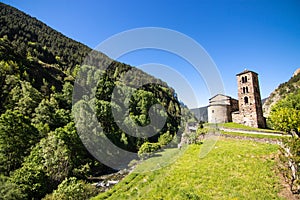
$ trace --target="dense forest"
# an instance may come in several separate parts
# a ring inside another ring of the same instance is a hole
[[[81,65],[92,49],[71,39],[52,29],[43,23],[16,9],[0,2],[0,130],[0,199],[67,199],[71,197],[75,199],[85,199],[96,194],[98,190],[88,183],[90,177],[96,176],[106,173],[111,169],[93,157],[83,144],[77,132],[76,126],[72,112],[72,99],[75,108],[93,102],[98,122],[103,128],[103,133],[85,133],[99,135],[104,134],[116,145],[124,150],[137,153],[143,145],[149,145],[161,147],[171,141],[176,141],[179,130],[183,128],[182,122],[187,121],[184,113],[192,119],[186,108],[179,103],[175,91],[165,83],[131,66],[112,60],[98,51],[90,58],[96,66],[108,64],[107,68],[95,74],[93,66]],[[123,101],[129,102],[129,114],[125,120],[141,127],[150,123],[149,109],[155,104],[161,104],[165,112],[156,109],[156,113],[166,119],[164,126],[156,135],[149,137],[144,136],[138,137],[127,134],[115,121],[112,111],[113,109],[123,112]],[[96,81],[95,96],[89,96],[83,93],[79,100],[72,97],[76,76],[80,70],[81,77],[84,73],[87,78],[82,81],[82,90],[91,81]],[[133,95],[122,100],[118,97],[130,91]],[[132,87],[146,81],[150,83],[137,88]]]

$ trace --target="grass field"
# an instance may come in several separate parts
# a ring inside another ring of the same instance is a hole
[[[118,184],[106,192],[101,194],[93,199],[177,199],[179,200],[184,199],[282,199],[277,196],[280,189],[279,179],[275,172],[276,163],[274,157],[278,150],[277,145],[266,144],[240,140],[228,139],[220,139],[209,154],[203,158],[199,158],[199,156],[202,145],[190,145],[175,162],[165,167],[155,171],[140,173],[133,172],[126,177]],[[151,159],[159,159],[155,156],[137,167],[151,167]],[[170,155],[179,150],[171,149],[163,152]]]

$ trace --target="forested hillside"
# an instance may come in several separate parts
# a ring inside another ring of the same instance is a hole
[[[125,64],[113,61],[100,52],[96,52],[95,63],[110,63],[108,68],[99,75],[93,74],[92,66],[81,65],[91,49],[86,46],[66,37],[39,21],[10,6],[0,3],[0,143],[0,199],[40,199],[46,196],[46,199],[64,199],[71,193],[77,199],[85,199],[96,194],[97,190],[88,183],[88,178],[108,172],[110,168],[97,161],[85,148],[78,136],[73,117],[71,113],[73,86],[77,73],[80,69],[97,81],[96,98],[86,97],[82,100],[74,103],[83,104],[91,101],[95,102],[95,109],[98,120],[110,140],[119,147],[128,151],[137,152],[144,143],[156,144],[160,147],[176,137],[177,131],[181,128],[180,124],[183,112],[177,98],[176,92],[165,83],[137,69]],[[111,102],[113,89],[118,86],[117,94],[121,95],[132,89],[129,84],[134,85],[143,80],[152,82],[137,89],[127,101],[130,101],[130,117],[137,125],[144,126],[150,123],[148,112],[151,106],[158,103],[164,107],[165,111],[159,114],[166,117],[166,123],[157,135],[149,138],[145,137],[138,138],[126,134],[115,122],[111,111],[112,107],[121,108],[122,102]],[[129,79],[125,80],[120,78],[126,73]]]
[[[264,115],[267,117],[268,117],[271,111],[272,106],[276,104],[279,101],[285,98],[288,94],[293,93],[295,93],[300,87],[300,73],[296,73],[296,71],[293,76],[286,82],[279,85],[270,95],[264,103],[263,106]],[[298,70],[299,72],[299,69]]]

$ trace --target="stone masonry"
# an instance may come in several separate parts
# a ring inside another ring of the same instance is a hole
[[[262,106],[258,78],[258,74],[252,71],[246,70],[244,72],[237,74],[238,92],[239,111],[233,112],[232,115],[232,121],[238,123],[253,127],[266,128],[265,118],[263,116]]]
[[[238,87],[238,100],[232,98],[228,96],[220,94],[216,95],[209,100],[208,113],[208,123],[217,123],[234,122],[242,124],[253,127],[265,128],[266,126],[265,118],[263,116],[262,106],[259,86],[258,75],[256,72],[246,70],[236,75],[237,79]]]

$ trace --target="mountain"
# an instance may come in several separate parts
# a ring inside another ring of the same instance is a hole
[[[268,117],[272,107],[275,103],[284,98],[289,94],[292,93],[296,92],[300,87],[300,68],[296,70],[295,71],[292,77],[286,82],[281,84],[274,90],[263,104],[263,108],[264,116],[267,117]]]
[[[161,148],[165,144],[178,137],[181,121],[185,116],[181,111],[181,107],[174,90],[164,82],[132,66],[112,60],[101,52],[95,52],[91,53],[92,49],[67,37],[36,19],[6,4],[0,3],[0,148],[0,195],[7,199],[40,199],[51,193],[58,188],[67,191],[74,187],[80,187],[80,194],[90,195],[94,194],[94,189],[84,181],[107,172],[112,169],[95,159],[85,147],[79,137],[74,121],[74,117],[71,113],[72,103],[74,108],[81,108],[88,105],[93,105],[97,119],[103,130],[94,129],[91,131],[83,130],[88,137],[107,137],[113,144],[121,149],[135,153],[141,148],[147,149],[144,144]],[[151,108],[159,117],[164,117],[165,122],[160,129],[154,129],[158,133],[150,137],[143,135],[139,137],[129,134],[127,130],[131,130],[139,133],[137,126],[144,127],[150,124],[153,118],[148,113]],[[115,120],[112,109],[116,110],[120,113],[125,113],[124,102],[130,102],[129,115],[125,117],[124,122],[126,130],[119,126],[119,121]],[[80,99],[72,99],[73,87],[75,83],[81,88]],[[91,81],[95,81],[95,96],[87,94],[85,86],[89,85]],[[91,126],[88,120],[92,115],[75,109],[74,113],[79,113],[89,127]],[[108,67],[95,74],[93,65],[99,66],[109,63]],[[76,82],[77,75],[86,75],[86,79]],[[153,106],[155,104],[159,104],[164,107],[164,111]],[[86,58],[90,61],[90,65],[81,65]],[[150,83],[137,88],[134,87],[146,81]],[[120,151],[112,152],[106,149],[100,149],[104,152],[112,154]],[[127,93],[133,94],[128,98]]]
[[[208,120],[208,112],[207,107],[209,106],[205,106],[205,107],[196,108],[192,109],[189,110],[193,113],[194,113],[195,117],[199,120],[197,121],[207,122]]]

